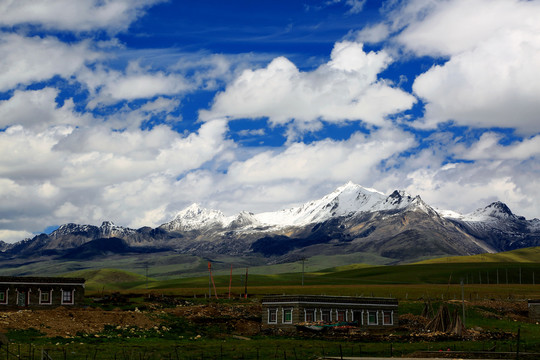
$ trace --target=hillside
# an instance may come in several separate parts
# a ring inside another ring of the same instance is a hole
[[[540,247],[529,247],[531,248],[526,248],[492,254],[482,254],[466,256],[447,257],[425,260],[415,264],[426,264],[449,263],[483,263],[487,262],[510,263],[514,262],[519,263],[538,263],[540,260]]]
[[[86,281],[85,285],[87,290],[94,290],[109,289],[122,288],[136,286],[137,284],[146,282],[146,277],[142,275],[116,269],[96,269],[94,270],[85,270],[77,271],[65,274],[66,277],[80,277],[85,279]],[[149,279],[150,281],[154,279]]]

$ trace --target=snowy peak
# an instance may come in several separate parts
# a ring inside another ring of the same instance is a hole
[[[255,226],[260,224],[253,213],[242,211],[228,224],[228,228],[232,229],[248,227],[249,226]]]
[[[110,221],[104,221],[100,227],[99,230],[102,238],[103,237],[107,238],[114,237],[122,237],[128,233],[132,232],[134,230],[124,228],[124,227],[114,225],[114,223]]]
[[[119,226],[114,225],[114,223],[109,221],[104,221],[100,227],[95,226],[91,225],[85,225],[70,223],[62,225],[56,230],[50,234],[50,238],[55,239],[63,236],[72,235],[79,235],[90,236],[93,238],[104,237],[102,238],[119,237],[123,237],[134,231],[129,229]]]
[[[332,218],[352,215],[358,213],[380,211],[392,211],[406,209],[415,211],[420,210],[429,214],[437,214],[418,196],[414,197],[404,191],[397,190],[388,196],[376,190],[363,187],[352,182],[348,182],[322,198],[314,200],[297,207],[277,211],[254,214],[247,212],[242,212],[232,217],[226,217],[221,211],[202,208],[198,204],[194,204],[179,212],[171,222],[162,225],[161,227],[170,231],[174,230],[187,231],[219,227],[233,229],[261,226],[279,227],[288,226],[302,226],[313,223],[326,221]]]
[[[90,225],[83,225],[72,223],[62,225],[50,234],[50,237],[54,239],[60,237],[67,235],[76,234],[82,234],[93,233],[97,232],[97,227]]]
[[[487,206],[484,210],[487,214],[488,216],[500,218],[515,218],[515,216],[512,212],[507,205],[499,201],[497,201]]]
[[[414,198],[409,194],[404,191],[400,190],[396,190],[388,196],[381,204],[380,209],[383,210],[387,210],[404,208],[408,206],[413,202]]]
[[[175,230],[189,231],[216,225],[222,226],[230,222],[221,211],[202,208],[199,204],[194,203],[194,204],[179,212],[171,222],[162,225],[160,226],[170,231]]]
[[[479,209],[469,214],[463,216],[463,220],[468,221],[486,221],[509,220],[516,220],[517,218],[508,207],[507,205],[499,201],[492,203],[484,208]]]
[[[312,201],[298,207],[273,212],[261,213],[254,216],[261,222],[270,225],[286,226],[295,225],[305,225],[311,223],[324,221],[337,216],[346,216],[361,211],[368,211],[376,205],[385,199],[385,195],[372,189],[368,189],[350,182],[348,182],[331,193],[318,200]]]

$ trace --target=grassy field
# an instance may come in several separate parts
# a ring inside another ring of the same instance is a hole
[[[511,251],[492,254],[483,254],[468,256],[445,257],[441,258],[427,260],[420,262],[424,264],[445,263],[465,263],[470,262],[479,263],[492,262],[507,263],[511,262],[524,263],[536,263],[540,262],[540,247],[528,247],[530,248],[519,249]]]
[[[347,292],[342,295],[368,294],[372,293],[387,296],[392,292],[394,296],[403,292],[400,288],[418,289],[429,289],[440,294],[455,292],[462,280],[466,289],[483,289],[499,294],[522,294],[520,287],[534,289],[538,286],[529,287],[540,281],[540,263],[498,263],[494,262],[476,263],[450,263],[400,265],[396,266],[346,266],[314,272],[305,272],[304,277],[304,286],[302,286],[302,273],[295,272],[291,273],[262,275],[248,273],[248,289],[250,293],[277,292],[309,292],[334,294],[341,291]],[[132,273],[116,270],[106,269],[97,271],[93,270],[69,273],[68,276],[81,276],[87,278],[87,291],[119,290],[130,291],[150,290],[182,292],[186,294],[203,295],[208,292],[209,275],[187,278],[178,278],[167,280],[157,280]],[[234,293],[244,292],[246,269],[233,269],[232,285]],[[219,293],[227,293],[231,277],[227,275],[215,275],[214,280]],[[417,295],[426,291],[412,290],[408,292]]]

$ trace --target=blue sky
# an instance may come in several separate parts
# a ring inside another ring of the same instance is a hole
[[[243,210],[255,212],[276,210],[317,198],[350,181],[388,193],[401,188],[436,207],[466,213],[500,199],[516,213],[531,218],[539,216],[540,86],[540,1],[505,0],[395,0],[255,1],[65,0],[0,0],[0,240],[12,242],[67,222],[99,224],[106,219],[124,227],[157,226],[193,202],[231,214]]]

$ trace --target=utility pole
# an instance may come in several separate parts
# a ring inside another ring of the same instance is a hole
[[[245,286],[245,296],[244,294],[245,299],[247,299],[248,293],[248,269],[246,266]]]
[[[467,327],[466,326],[465,319],[465,312],[464,295],[464,286],[463,279],[461,279],[460,284],[461,284],[462,300],[462,316],[463,328]]]
[[[307,258],[303,257],[301,258],[302,264],[302,286],[304,286],[304,263],[306,259]]]
[[[146,289],[148,289],[148,263],[145,263],[145,267],[146,283]]]
[[[211,262],[208,262],[209,278],[209,290],[208,295],[209,293],[208,297],[209,301],[211,298],[211,279],[212,281],[211,276]]]
[[[229,288],[229,292],[228,296],[229,300],[231,298],[231,294],[232,280],[232,269],[233,267],[231,263],[230,270],[230,275]]]

